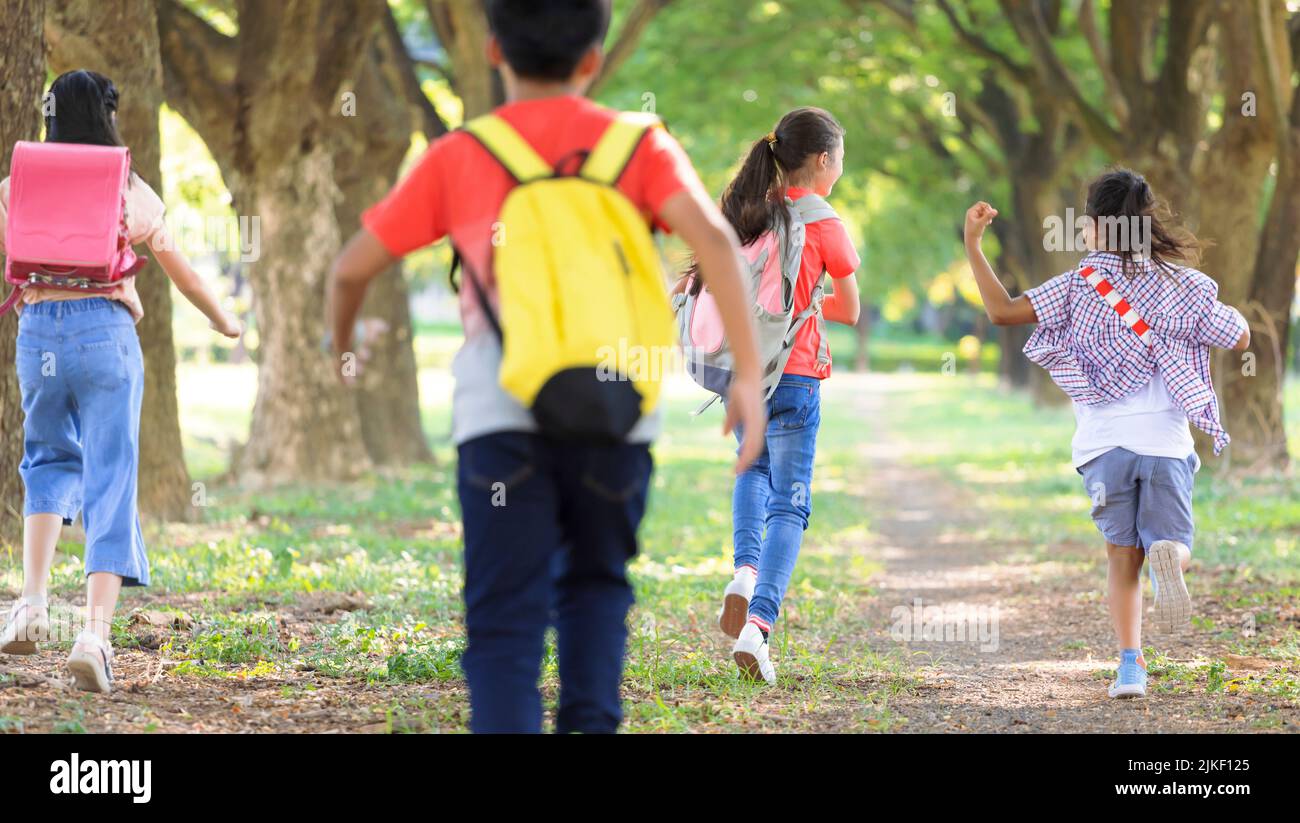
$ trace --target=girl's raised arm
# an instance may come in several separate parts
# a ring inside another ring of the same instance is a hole
[[[1012,298],[994,272],[983,253],[981,244],[984,230],[999,213],[988,203],[979,201],[966,212],[964,235],[966,253],[979,289],[987,316],[996,325],[1019,325],[1036,323],[1038,319],[1031,303],[1025,295]]]

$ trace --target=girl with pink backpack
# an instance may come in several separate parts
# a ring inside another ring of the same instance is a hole
[[[129,157],[117,130],[118,91],[107,77],[81,69],[58,77],[51,87],[54,113],[46,117],[46,143],[16,146],[11,178],[0,182],[0,232],[6,257],[6,278],[16,289],[5,309],[16,303],[20,311],[16,361],[24,415],[24,453],[20,468],[24,489],[24,588],[0,633],[0,654],[33,654],[39,642],[55,639],[48,612],[47,585],[58,536],[80,513],[84,522],[87,595],[84,629],[75,639],[67,664],[79,689],[108,693],[112,680],[111,622],[121,586],[145,586],[150,576],[136,506],[140,418],[144,372],[140,345],[133,326],[144,314],[131,277],[141,268],[131,247],[148,243],[167,276],[220,334],[236,339],[242,332],[239,320],[223,308],[167,235],[161,199],[129,166]]]
[[[784,116],[772,131],[754,143],[740,171],[724,193],[720,208],[738,235],[749,270],[768,410],[765,451],[736,479],[733,495],[733,578],[725,588],[719,630],[736,639],[732,656],[743,675],[770,684],[777,682],[767,643],[790,581],[811,512],[811,487],[816,440],[820,421],[820,384],[832,371],[825,320],[855,325],[861,308],[855,272],[861,263],[846,228],[825,199],[843,172],[844,130],[829,112],[812,107],[795,109]],[[731,377],[731,359],[707,291],[691,273],[676,286],[674,303],[689,374],[704,387],[721,394]],[[833,294],[822,291],[827,276],[836,283]]]

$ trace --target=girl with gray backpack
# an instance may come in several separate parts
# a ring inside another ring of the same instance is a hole
[[[843,224],[825,199],[842,173],[845,131],[831,114],[818,108],[800,108],[785,114],[774,130],[756,142],[721,199],[721,209],[739,236],[750,274],[749,284],[758,336],[769,418],[765,451],[736,481],[733,496],[734,576],[725,589],[719,629],[736,640],[732,655],[744,675],[775,684],[775,672],[769,657],[768,636],[777,617],[811,515],[811,484],[816,440],[820,419],[820,382],[831,374],[831,359],[825,321],[856,324],[861,306],[854,273],[861,262]],[[674,307],[688,371],[700,385],[724,397],[733,373],[731,356],[714,300],[693,270],[680,280],[674,292]],[[837,282],[832,293],[823,292],[827,275]]]

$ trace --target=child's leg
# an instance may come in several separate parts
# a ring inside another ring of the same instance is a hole
[[[1145,458],[1143,462],[1143,486],[1138,512],[1138,528],[1147,551],[1155,602],[1153,623],[1161,633],[1178,633],[1189,629],[1193,605],[1183,574],[1190,564],[1194,533],[1192,493],[1197,460],[1194,454],[1183,460],[1155,457]]]
[[[25,518],[24,529],[24,574],[23,597],[44,602],[47,593],[49,576],[56,547],[63,525],[63,518],[61,514],[46,513],[30,514]]]
[[[122,585],[143,586],[149,583],[149,567],[136,508],[138,479],[140,414],[144,385],[143,358],[129,312],[114,303],[102,309],[72,312],[63,319],[78,352],[74,362],[68,368],[82,423],[83,477],[84,506],[82,514],[86,537],[85,564],[86,574],[105,573],[123,578]],[[99,616],[111,621],[111,612]],[[107,304],[91,300],[77,302]]]
[[[768,451],[765,449],[749,468],[736,477],[733,492],[733,567],[738,570],[747,566],[756,574],[761,555],[763,534],[766,521],[770,484]]]
[[[111,642],[111,624],[123,580],[121,576],[112,573],[96,572],[88,575],[87,580],[86,631],[98,636],[106,642]]]
[[[1142,600],[1141,583],[1141,572],[1144,560],[1143,550],[1133,546],[1118,546],[1107,542],[1108,566],[1108,604],[1113,626],[1121,649],[1141,649]],[[1145,665],[1139,653],[1138,661]]]
[[[558,662],[561,686],[556,732],[609,733],[616,731],[622,717],[620,691],[627,633],[626,618],[634,599],[625,568],[637,550],[637,530],[644,514],[652,468],[650,452],[646,445],[629,444],[616,446],[567,447],[568,456],[561,470],[563,495],[562,520],[567,549],[557,585]]]
[[[28,307],[22,316],[16,349],[16,370],[20,385],[24,417],[23,450],[20,472],[24,486],[24,575],[22,599],[14,605],[4,629],[0,631],[0,651],[27,654],[37,651],[35,642],[49,636],[47,593],[50,570],[62,524],[75,518],[82,505],[82,454],[78,407],[68,382],[68,366],[73,350],[58,336],[54,314],[59,303]]]
[[[466,631],[468,643],[461,662],[470,691],[470,729],[477,733],[540,733],[543,709],[537,687],[552,596],[552,560],[561,543],[558,494],[540,437],[526,433],[506,432],[483,436],[459,445],[458,490],[464,527]]]
[[[775,622],[794,568],[811,512],[811,487],[816,438],[820,422],[819,387],[816,383],[796,383],[790,386],[783,382],[774,395],[772,404],[773,412],[767,435],[770,483],[766,527],[754,596],[749,609],[750,618],[766,632]]]

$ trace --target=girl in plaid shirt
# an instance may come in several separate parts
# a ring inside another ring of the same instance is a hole
[[[1192,485],[1199,465],[1188,422],[1213,436],[1216,456],[1230,440],[1220,421],[1209,369],[1209,348],[1247,349],[1251,336],[1241,313],[1217,300],[1218,285],[1193,267],[1199,260],[1199,242],[1185,230],[1167,226],[1158,213],[1156,198],[1142,176],[1124,168],[1105,173],[1089,186],[1082,235],[1089,252],[1078,267],[1012,299],[981,252],[982,233],[999,212],[983,201],[966,212],[964,244],[990,320],[999,325],[1038,324],[1024,349],[1027,358],[1045,368],[1073,402],[1078,427],[1072,443],[1073,462],[1092,501],[1092,517],[1107,544],[1109,611],[1121,650],[1117,678],[1108,691],[1111,697],[1145,696],[1147,667],[1141,653],[1141,566],[1148,559],[1155,599],[1157,625],[1164,631],[1186,630],[1190,622],[1191,603],[1183,577],[1193,544]]]

